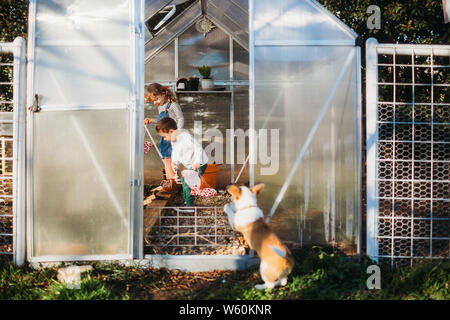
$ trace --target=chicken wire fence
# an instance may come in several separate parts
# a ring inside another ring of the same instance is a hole
[[[247,253],[248,248],[241,234],[232,230],[223,207],[152,207],[144,212],[144,241],[146,254],[200,255],[225,254],[243,255]]]
[[[379,44],[370,38],[367,44],[367,192],[367,249],[369,256],[382,263],[386,262],[394,266],[412,265],[416,261],[423,259],[448,259],[450,255],[450,75],[450,46],[391,45]]]
[[[13,54],[8,51],[0,55],[0,254],[13,258],[13,227],[14,223],[13,200],[13,169],[12,164],[13,154],[13,132],[12,128],[13,120],[12,116],[13,112],[13,85],[12,78],[14,70]]]
[[[24,112],[23,108],[25,91],[25,40],[18,37],[13,43],[0,43],[0,257],[7,257],[19,264],[24,262],[24,238],[25,234],[23,221],[24,215],[24,170],[23,161],[19,163],[19,158],[23,159],[24,149]]]

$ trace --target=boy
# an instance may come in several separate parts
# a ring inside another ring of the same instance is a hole
[[[172,163],[175,169],[176,169],[181,162],[186,169],[198,170],[200,178],[201,178],[207,168],[208,158],[200,143],[195,140],[187,131],[177,129],[177,124],[175,120],[169,117],[167,117],[157,121],[156,130],[163,139],[172,143]],[[191,195],[191,189],[184,180],[182,177],[183,191],[186,206],[194,206],[194,196]]]

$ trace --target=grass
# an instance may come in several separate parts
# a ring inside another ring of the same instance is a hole
[[[28,267],[18,268],[8,262],[0,262],[0,299],[47,300],[91,300],[166,299],[229,299],[233,300],[262,299],[423,299],[450,300],[449,288],[450,284],[450,261],[431,262],[425,260],[411,268],[393,269],[388,266],[381,266],[381,290],[369,290],[366,286],[366,280],[370,275],[366,273],[367,267],[373,263],[367,258],[354,259],[346,257],[330,249],[317,247],[294,250],[296,264],[286,287],[262,291],[254,289],[254,285],[261,282],[258,271],[254,269],[243,272],[233,272],[185,273],[163,269],[144,269],[111,263],[92,263],[94,270],[85,274],[77,290],[57,282],[57,267],[35,270]]]

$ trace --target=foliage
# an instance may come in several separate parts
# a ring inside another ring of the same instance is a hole
[[[444,23],[442,1],[438,0],[353,0],[319,0],[323,5],[365,40],[371,37],[375,37],[380,43],[448,44],[450,41],[450,30],[449,25]],[[367,20],[371,14],[367,13],[367,8],[372,5],[377,5],[381,10],[381,28],[369,30],[367,26]]]
[[[0,0],[0,42],[12,42],[17,37],[22,37],[26,38],[27,30],[28,8],[28,0]],[[13,69],[11,65],[7,67],[1,67],[0,74],[0,82],[12,82],[13,76]],[[0,85],[0,101],[12,101],[12,86],[8,85]],[[12,63],[12,55],[0,55],[0,63]],[[12,111],[12,105],[4,103],[0,103],[0,111]]]
[[[381,290],[367,290],[366,281],[369,276],[366,272],[368,266],[374,264],[367,258],[362,258],[360,261],[343,256],[331,250],[313,246],[311,250],[298,250],[295,255],[296,265],[286,287],[269,290],[261,291],[254,288],[255,283],[260,283],[259,275],[254,272],[236,272],[217,290],[208,293],[200,292],[191,292],[184,296],[193,299],[241,299],[246,300],[265,299],[312,299],[316,300],[325,299],[397,299],[431,299],[446,300],[450,298],[450,265],[449,261],[437,263],[423,262],[416,265],[412,268],[402,269],[393,269],[389,266],[381,266]]]
[[[22,37],[26,38],[27,32],[28,8],[28,0],[0,0],[0,42],[11,42],[17,37]]]
[[[48,300],[119,299],[224,299],[228,300],[269,299],[425,299],[450,300],[450,261],[432,262],[424,261],[411,268],[393,269],[389,266],[381,266],[381,290],[367,290],[366,281],[369,276],[366,272],[368,266],[374,264],[367,258],[349,258],[329,248],[314,247],[293,250],[296,264],[286,287],[260,291],[254,288],[255,284],[261,283],[259,272],[255,269],[246,271],[201,273],[185,273],[163,269],[146,269],[125,266],[114,263],[93,263],[94,270],[88,273],[81,281],[79,289],[72,289],[56,281],[57,267],[34,270],[28,267],[18,268],[9,263],[0,263],[0,299],[44,299]]]
[[[210,79],[211,77],[211,67],[206,65],[202,65],[204,66],[198,67],[198,70],[200,74],[203,78],[204,79]]]

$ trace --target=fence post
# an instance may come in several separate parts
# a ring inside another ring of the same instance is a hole
[[[13,193],[15,196],[15,217],[16,221],[14,233],[15,252],[14,259],[14,263],[19,266],[23,265],[25,261],[25,170],[25,119],[26,109],[25,105],[26,89],[26,47],[24,38],[18,37],[13,41],[14,49],[14,86],[13,90],[14,106],[14,124],[13,133],[14,166]]]
[[[367,163],[366,168],[366,188],[367,214],[366,219],[367,231],[366,250],[369,257],[378,263],[378,256],[377,229],[378,223],[377,219],[378,207],[377,167],[376,163],[377,153],[378,130],[377,123],[378,78],[378,67],[377,40],[373,38],[369,38],[366,42],[366,159]]]

